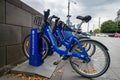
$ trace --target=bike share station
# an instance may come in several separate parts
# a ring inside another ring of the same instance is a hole
[[[30,56],[29,60],[28,60],[17,66],[12,69],[13,72],[21,73],[34,74],[39,75],[50,78],[55,70],[57,66],[57,65],[52,64],[56,61],[56,60],[60,58],[59,55],[55,54],[51,55],[53,56],[48,56],[47,59],[46,59],[43,61],[41,61],[41,52],[39,50],[38,45],[38,41],[37,37],[38,39],[38,33],[37,35],[38,30],[37,28],[33,28],[31,29],[30,38]],[[42,45],[42,40],[41,43]]]
[[[108,50],[103,44],[95,40],[89,39],[83,39],[80,41],[77,37],[70,35],[73,36],[69,38],[68,43],[62,43],[66,46],[66,50],[64,50],[63,47],[61,47],[62,49],[58,48],[58,47],[54,40],[53,34],[51,30],[50,25],[47,21],[49,14],[50,10],[49,9],[46,11],[44,11],[44,20],[45,24],[41,31],[41,35],[40,33],[39,35],[38,28],[32,28],[30,34],[30,41],[29,39],[30,44],[29,51],[31,52],[28,52],[29,54],[28,58],[30,59],[28,60],[23,63],[12,69],[14,71],[18,71],[24,73],[35,74],[43,76],[50,78],[55,70],[57,66],[58,63],[63,59],[69,58],[70,59],[70,63],[72,67],[77,73],[78,74],[85,77],[90,78],[94,78],[98,77],[102,75],[108,70],[110,63],[110,58]],[[81,24],[81,26],[83,22],[87,22],[86,23],[91,19],[91,16],[87,16],[83,17],[81,16],[77,16],[77,20],[78,19],[82,20]],[[43,49],[52,49],[47,51],[47,52],[49,56],[43,62],[42,60],[44,56],[44,53],[41,52],[45,50]],[[46,48],[45,38],[43,34],[45,34],[47,38],[48,36],[49,42],[50,40],[50,45],[46,46],[48,47]],[[59,54],[52,54],[52,50],[56,51]],[[99,55],[103,55],[102,54],[105,56],[99,56],[96,53],[97,50],[99,54],[100,52],[101,54]],[[75,45],[73,43],[72,45],[74,39],[75,43],[74,41]],[[78,60],[81,62],[79,63],[78,64]],[[98,57],[96,58],[95,54]],[[58,55],[62,55],[61,57]],[[91,57],[94,55],[95,57]],[[101,61],[101,57],[103,60]],[[103,59],[103,57],[104,57],[106,58]],[[100,62],[101,63],[98,63],[96,62]],[[100,66],[95,66],[97,65],[96,64]],[[64,40],[63,40],[64,42],[66,41]],[[72,49],[71,50],[71,51],[68,50]],[[88,62],[92,61],[91,62],[91,63]],[[75,50],[78,49],[80,50]],[[76,62],[77,60],[77,63],[74,62]],[[87,67],[89,66],[90,68]],[[54,15],[53,17],[55,17]],[[63,35],[62,33],[61,35]],[[66,37],[65,39],[67,39]],[[44,45],[45,43],[45,47]],[[98,61],[99,59],[100,61]],[[65,78],[64,80],[66,80]],[[60,26],[61,28],[61,25]],[[80,67],[79,65],[80,64]],[[101,68],[102,67],[104,68]]]

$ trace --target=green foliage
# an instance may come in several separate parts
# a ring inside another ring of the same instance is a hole
[[[118,23],[118,27],[120,27],[120,20]]]
[[[107,20],[109,21],[105,21],[101,26],[101,32],[104,33],[115,33],[116,31],[116,23],[111,20]]]
[[[117,32],[120,33],[120,20],[118,23]]]
[[[119,20],[118,25],[117,27],[117,22],[111,21],[113,20],[110,20],[103,22],[101,26],[101,32],[104,33],[115,33],[117,31],[119,34],[120,32],[120,22]]]
[[[100,33],[100,29],[96,29],[95,28],[94,33]]]

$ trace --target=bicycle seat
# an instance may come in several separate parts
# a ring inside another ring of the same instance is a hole
[[[86,23],[90,21],[91,20],[91,16],[88,15],[84,17],[82,16],[77,16],[76,18],[86,22]]]

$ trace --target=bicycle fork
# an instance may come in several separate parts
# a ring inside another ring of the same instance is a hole
[[[74,37],[73,39],[76,43],[77,42],[79,49],[80,47],[81,52],[80,53],[76,52],[68,52],[68,54],[72,56],[77,57],[86,61],[86,62],[90,62],[90,59],[85,49],[86,48],[83,48],[79,40]]]

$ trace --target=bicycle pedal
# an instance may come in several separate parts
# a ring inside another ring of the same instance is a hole
[[[66,60],[71,56],[67,56],[63,58],[62,59],[62,60]]]
[[[52,64],[57,65],[60,63],[57,61]]]
[[[53,63],[54,65],[58,65],[61,61],[63,58],[63,56],[61,56],[59,60],[58,60]]]

